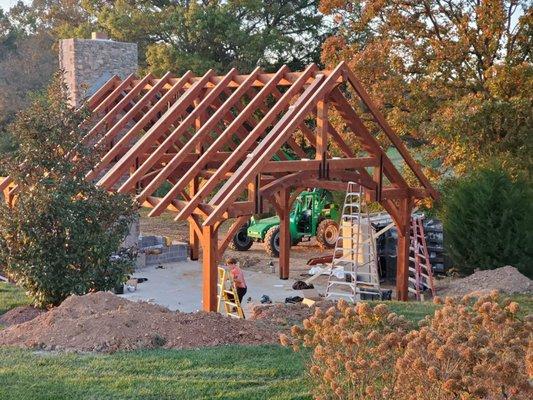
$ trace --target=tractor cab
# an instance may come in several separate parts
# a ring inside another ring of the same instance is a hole
[[[289,221],[289,228],[292,246],[304,240],[309,240],[315,236],[320,245],[327,248],[334,248],[338,233],[338,221],[340,214],[338,206],[334,204],[331,192],[323,189],[310,189],[301,193],[295,200],[291,209]],[[259,219],[251,218],[248,224],[241,229],[235,236],[229,246],[235,250],[244,251],[249,249],[254,241],[263,242],[267,253],[274,257],[279,256],[279,219],[276,215],[268,218]]]
[[[316,231],[319,223],[322,219],[330,218],[333,197],[329,191],[322,189],[312,189],[301,193],[295,201],[292,208],[290,217],[291,221],[291,226],[294,226],[294,233],[291,229],[291,237],[298,238],[298,242],[305,238],[308,239],[316,235]],[[335,215],[332,219],[336,219],[339,215]]]

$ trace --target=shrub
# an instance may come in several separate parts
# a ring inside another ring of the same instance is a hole
[[[449,400],[514,399],[519,400],[531,398],[533,391],[527,380],[533,378],[533,319],[530,315],[523,320],[518,317],[518,304],[507,300],[501,301],[497,292],[473,302],[468,296],[459,301],[447,299],[445,304],[436,311],[434,316],[423,321],[422,326],[407,333],[409,326],[403,318],[389,312],[384,304],[380,304],[372,308],[363,302],[352,308],[343,302],[325,312],[317,308],[313,317],[304,321],[304,327],[294,326],[289,337],[281,335],[281,344],[293,346],[296,351],[302,346],[314,348],[309,365],[309,370],[313,384],[313,393],[316,399],[341,399]]]
[[[76,112],[68,106],[61,83],[57,78],[46,93],[35,97],[30,108],[18,115],[11,130],[18,143],[18,149],[8,166],[9,173],[17,186],[17,196],[12,207],[0,206],[0,261],[6,268],[7,274],[28,291],[37,306],[56,305],[71,294],[83,294],[91,291],[111,289],[123,280],[133,264],[133,253],[121,250],[121,257],[116,253],[128,232],[135,210],[130,196],[111,194],[83,178],[94,163],[97,156],[91,149],[80,144],[80,140],[87,132],[87,128],[79,128],[86,114],[83,110]]]
[[[365,303],[360,303],[354,307],[348,306],[346,302],[341,300],[336,307],[332,307],[324,312],[318,307],[312,317],[303,321],[303,328],[296,326],[292,328],[291,338],[282,335],[281,340],[283,345],[292,345],[295,350],[302,346],[314,348],[310,365],[310,373],[313,380],[313,393],[317,399],[389,399],[394,387],[394,366],[402,346],[402,340],[410,326],[404,318],[389,312],[386,306],[382,304],[372,307]]]
[[[492,269],[511,264],[528,277],[533,278],[533,257],[531,245],[533,239],[531,227],[533,223],[533,191],[527,181],[519,178],[514,180],[506,173],[496,168],[485,168],[453,183],[444,190],[444,197],[440,216],[443,221],[445,236],[445,245],[454,265],[461,273],[470,274],[476,269]]]
[[[508,300],[501,302],[497,292],[487,296],[481,297],[470,307],[470,300],[466,297],[461,301],[447,299],[444,307],[436,311],[434,317],[426,321],[427,325],[406,335],[407,345],[405,351],[396,364],[396,393],[399,398],[406,399],[412,398],[434,400],[473,399],[530,399],[533,393],[527,378],[532,376],[531,365],[533,354],[531,344],[533,325],[531,317],[524,321],[517,317],[518,304]],[[526,369],[527,359],[530,363]]]

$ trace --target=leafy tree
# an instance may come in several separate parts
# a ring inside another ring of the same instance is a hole
[[[41,31],[30,33],[23,26],[29,27],[13,17],[15,14],[21,17],[25,14],[23,9],[25,5],[20,4],[21,9],[13,9],[14,14],[6,15],[0,9],[0,93],[3,93],[0,97],[0,154],[12,151],[14,146],[13,139],[6,130],[7,125],[14,120],[16,112],[28,106],[30,100],[28,94],[34,91],[42,90],[49,82],[51,77],[57,66],[57,56],[52,49],[54,39],[45,31]]]
[[[533,277],[533,236],[531,228],[533,224],[533,191],[527,181],[523,179],[512,180],[510,176],[499,168],[493,167],[480,170],[465,177],[448,184],[440,213],[444,226],[446,247],[455,267],[465,274],[470,274],[476,269],[493,269],[508,265],[512,265],[531,278]]]
[[[138,43],[141,66],[158,73],[169,70],[179,73],[191,68],[197,74],[212,68],[222,73],[234,67],[245,73],[260,65],[269,70],[275,69],[285,63],[296,70],[311,62],[319,61],[321,44],[329,29],[324,22],[323,16],[318,12],[318,0],[229,0],[225,1],[209,0],[93,0],[74,1],[70,0],[33,0],[30,7],[21,2],[9,11],[9,17],[30,32],[39,30],[48,32],[56,39],[71,37],[87,38],[92,31],[105,31],[112,39]]]
[[[133,263],[132,254],[126,252],[121,256],[115,255],[127,233],[134,214],[133,202],[129,196],[108,193],[84,178],[97,155],[81,144],[80,140],[87,131],[79,127],[86,113],[73,111],[68,105],[58,76],[45,94],[35,96],[30,107],[18,115],[10,130],[18,142],[18,149],[13,156],[8,169],[17,186],[17,193],[13,206],[8,208],[3,202],[0,208],[0,261],[9,276],[28,291],[37,306],[55,305],[71,294],[83,294],[91,291],[111,289],[123,280]]]
[[[413,1],[391,0],[321,0],[319,9],[339,24],[338,32],[323,44],[322,61],[330,67],[341,60],[346,60],[385,113],[389,121],[400,134],[411,139],[412,144],[424,144],[429,151],[427,160],[437,159],[441,161],[441,172],[449,170],[461,174],[476,166],[497,158],[508,172],[531,171],[533,116],[532,112],[533,68],[531,61],[533,10],[529,1],[507,0],[429,0]]]
[[[146,64],[151,71],[160,73],[167,70],[182,72],[188,69],[200,74],[211,68],[223,73],[234,66],[241,71],[248,72],[258,65],[273,70],[285,62],[296,69],[312,61],[318,61],[321,42],[324,37],[325,29],[322,16],[317,12],[317,0],[305,0],[289,1],[285,0],[267,1],[252,0],[200,1],[179,0],[175,1],[156,0],[133,1],[119,0],[110,5],[103,5],[99,1],[93,12],[98,21],[98,25],[116,39],[137,42],[146,58]]]

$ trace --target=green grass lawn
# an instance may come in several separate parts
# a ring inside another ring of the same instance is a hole
[[[0,282],[0,315],[6,312],[15,307],[29,304],[30,302],[23,290],[18,287],[14,285],[3,282]]]
[[[308,388],[304,370],[304,359],[302,354],[277,346],[224,346],[197,350],[158,350],[125,352],[108,355],[100,354],[78,354],[39,352],[24,350],[0,348],[0,399],[32,400],[51,399],[248,399],[309,399]],[[400,302],[386,302],[391,310],[415,322],[434,312],[435,307],[432,303]],[[28,300],[20,289],[6,284],[0,284],[0,313],[19,305],[27,304]],[[520,295],[511,297],[520,303],[523,315],[533,312],[533,296]]]
[[[309,399],[308,391],[304,377],[302,356],[287,349],[276,346],[225,346],[216,348],[174,351],[170,350],[139,351],[109,355],[92,354],[88,355],[44,353],[0,348],[0,400],[76,399],[276,399]]]

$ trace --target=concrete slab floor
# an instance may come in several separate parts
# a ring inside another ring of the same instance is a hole
[[[164,264],[162,269],[153,266],[141,268],[132,275],[138,278],[145,278],[149,280],[139,284],[135,292],[126,292],[121,297],[135,301],[147,301],[164,306],[172,310],[179,310],[185,312],[193,312],[202,309],[202,277],[201,264],[197,261],[188,261],[175,263]],[[285,298],[300,295],[300,292],[292,289],[293,280],[280,280],[277,275],[268,271],[253,271],[244,269],[244,273],[248,288],[248,291],[243,300],[243,308],[246,315],[250,315],[253,304],[260,304],[260,299],[263,294],[268,295],[273,302],[284,302]],[[325,291],[322,287],[315,285],[320,292]],[[251,296],[251,302],[246,301]]]

